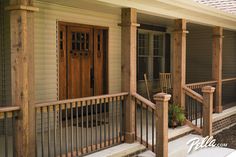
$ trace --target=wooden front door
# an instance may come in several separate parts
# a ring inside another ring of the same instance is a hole
[[[78,98],[91,96],[105,94],[107,85],[106,80],[106,65],[107,35],[106,30],[97,28],[90,26],[82,26],[61,24],[59,27],[59,51],[60,55],[59,60],[59,96],[60,100]]]

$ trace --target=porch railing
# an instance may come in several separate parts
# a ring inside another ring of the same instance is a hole
[[[155,121],[156,105],[150,101],[140,95],[136,93],[133,93],[132,96],[135,102],[135,140],[139,141],[140,143],[145,145],[146,147],[154,152],[155,146],[155,129],[156,131]],[[150,125],[150,129],[149,127]]]
[[[184,88],[185,94],[185,106],[186,120],[187,118],[186,123],[196,130],[198,133],[202,134],[203,118],[203,99],[202,95],[201,95],[192,89],[188,88],[190,87],[185,86]]]
[[[222,105],[223,109],[226,109],[231,107],[236,106],[236,99],[235,95],[236,91],[236,77],[232,77],[234,78],[230,78],[224,79],[222,81]]]
[[[213,102],[213,95],[215,88],[210,86],[204,86],[206,85],[202,86],[201,91],[202,95],[190,88],[186,86],[183,87],[185,95],[185,107],[186,119],[186,123],[195,130],[195,131],[204,136],[211,135],[212,133],[212,122]]]
[[[5,142],[0,142],[0,156],[2,157],[6,157],[15,156],[16,144],[16,139],[15,135],[16,129],[16,124],[15,124],[18,114],[20,107],[18,106],[14,107],[0,107],[0,141],[4,141]]]
[[[124,114],[125,100],[128,93],[120,93],[118,94],[114,94],[98,96],[83,98],[61,101],[38,104],[36,104],[36,137],[37,153],[38,157],[51,156],[78,156],[86,154],[112,146],[124,142],[124,119],[125,115]]]

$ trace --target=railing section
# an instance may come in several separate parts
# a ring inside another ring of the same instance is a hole
[[[201,134],[202,133],[203,121],[203,99],[202,95],[201,95],[188,87],[185,86],[184,88],[185,94],[185,107],[186,119],[187,124],[194,128],[195,130]]]
[[[125,100],[128,93],[118,93],[120,94],[115,94],[76,99],[61,101],[39,104],[36,105],[36,137],[37,153],[38,157],[65,156],[80,156],[86,154],[112,146],[124,142],[124,126],[125,120],[124,110]]]
[[[135,139],[141,143],[142,144],[146,146],[146,147],[154,152],[155,146],[156,141],[155,140],[154,141],[156,132],[155,118],[156,116],[155,115],[156,111],[155,104],[136,93],[133,93],[132,96],[135,102]]]
[[[222,103],[223,109],[226,109],[231,107],[236,106],[236,99],[235,95],[236,91],[236,78],[230,78],[226,79],[223,79],[222,82]]]
[[[15,156],[16,144],[16,140],[15,136],[16,130],[16,126],[15,124],[18,113],[20,108],[18,107],[0,107],[0,156],[3,157],[10,157]]]

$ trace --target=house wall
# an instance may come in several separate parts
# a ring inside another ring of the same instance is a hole
[[[223,68],[222,75],[223,79],[226,78],[231,78],[236,77],[236,37],[236,32],[225,30],[224,29],[223,36],[224,34],[223,43],[223,56],[222,60],[223,64],[222,70]],[[230,83],[223,83],[223,87],[222,91],[223,97],[223,104],[231,103],[236,101],[235,97],[236,89],[236,82],[232,82]]]
[[[201,27],[199,28],[194,27],[189,29],[189,34],[187,34],[187,48],[186,71],[186,75],[187,83],[202,82],[207,81],[211,81],[212,71],[212,27]],[[222,75],[223,79],[228,78],[236,77],[236,44],[235,46],[236,40],[236,32],[224,30],[223,35],[224,33],[223,44],[223,56]],[[235,99],[236,87],[236,83],[223,84],[223,104],[229,103],[236,100]]]
[[[99,12],[77,8],[70,7],[44,2],[36,1],[35,5],[39,8],[39,12],[35,13],[35,67],[35,96],[36,102],[42,102],[54,100],[58,100],[58,64],[57,41],[57,21],[61,21],[85,24],[102,26],[109,27],[109,46],[108,51],[109,83],[109,93],[121,92],[121,29],[118,25],[121,20],[120,14],[111,14]]]
[[[11,81],[10,62],[10,20],[9,13],[3,9],[7,6],[8,6],[9,1],[7,0],[0,0],[0,106],[5,106],[10,104],[11,96],[11,89],[10,85]]]
[[[212,28],[208,27],[195,28],[197,27],[195,25],[194,28],[188,28],[189,32],[187,35],[186,57],[186,82],[188,83],[201,82],[213,80],[211,79],[212,73]]]

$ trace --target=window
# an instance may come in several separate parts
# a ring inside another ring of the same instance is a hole
[[[149,81],[159,79],[159,73],[164,71],[164,46],[164,34],[151,31],[147,31],[139,30],[138,33],[137,47],[138,55],[137,54],[138,60],[137,72],[138,74],[138,80],[144,80],[144,74],[146,74]]]
[[[149,68],[148,66],[149,60],[148,62],[149,58],[149,42],[148,38],[149,36],[148,34],[140,33],[138,35],[138,80],[143,80],[143,77],[145,73],[148,75],[147,72]]]

